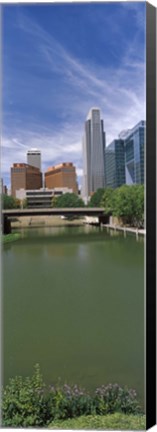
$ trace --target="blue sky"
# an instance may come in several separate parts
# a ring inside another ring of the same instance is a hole
[[[26,151],[31,148],[39,148],[42,153],[42,170],[57,163],[69,161],[73,162],[76,167],[79,181],[81,185],[82,167],[82,138],[84,131],[84,123],[89,110],[93,106],[100,107],[108,145],[124,129],[132,127],[139,121],[145,118],[145,2],[119,2],[118,3],[36,4],[32,5],[28,4],[2,5],[2,12],[2,149],[2,176],[5,184],[10,185],[10,167],[13,162],[26,162]]]

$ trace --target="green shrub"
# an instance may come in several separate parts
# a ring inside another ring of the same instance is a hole
[[[91,414],[93,404],[93,400],[91,396],[77,386],[71,387],[65,384],[62,388],[51,386],[45,397],[47,408],[47,421],[55,419],[64,419],[78,417],[78,416]]]
[[[35,425],[36,426],[42,425],[42,410],[41,408],[43,404],[44,386],[40,372],[39,365],[35,365],[35,372],[32,378],[28,377],[24,379],[20,376],[10,379],[9,383],[4,390],[2,394],[2,422],[3,426],[21,426],[26,427]]]
[[[2,426],[7,427],[32,427],[37,426],[39,427],[46,426],[55,421],[77,418],[82,416],[97,415],[101,416],[105,414],[119,412],[127,414],[133,414],[142,413],[138,403],[135,391],[120,387],[118,384],[104,386],[97,388],[94,394],[90,394],[76,385],[71,387],[66,384],[62,387],[58,386],[52,386],[46,387],[43,381],[40,371],[39,365],[36,365],[34,375],[30,377],[23,378],[20,376],[10,379],[9,383],[2,392]]]
[[[95,395],[95,399],[96,413],[100,415],[117,412],[120,412],[130,414],[134,414],[141,413],[141,409],[137,400],[137,395],[135,390],[130,390],[125,387],[121,387],[117,384],[110,384],[107,386],[102,386],[96,390]]]
[[[3,244],[12,242],[18,240],[20,237],[20,233],[12,233],[10,234],[3,234],[2,236],[2,240]]]

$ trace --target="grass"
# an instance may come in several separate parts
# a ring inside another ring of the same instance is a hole
[[[65,420],[56,420],[52,422],[49,426],[50,429],[78,429],[109,430],[145,430],[146,426],[146,420],[145,415],[131,415],[116,413],[114,414],[109,414],[104,416],[96,415],[83,416],[76,418]]]
[[[20,233],[13,233],[9,234],[5,234],[5,236],[3,233],[2,238],[2,242],[3,244],[18,240],[20,237]]]

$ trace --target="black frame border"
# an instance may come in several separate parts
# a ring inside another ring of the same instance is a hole
[[[152,427],[156,424],[156,35],[156,8],[146,1],[146,154],[146,236],[146,430]]]

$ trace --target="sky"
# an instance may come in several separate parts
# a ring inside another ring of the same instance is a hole
[[[41,150],[43,173],[49,167],[62,162],[73,162],[76,167],[79,185],[82,183],[82,139],[84,132],[84,123],[91,106],[100,108],[106,134],[107,146],[123,130],[134,127],[141,119],[145,121],[145,2],[118,2],[116,3],[94,3],[18,4],[2,5],[2,158],[1,175],[4,183],[10,188],[10,166],[16,162],[27,162],[26,157],[27,150],[34,148]]]

